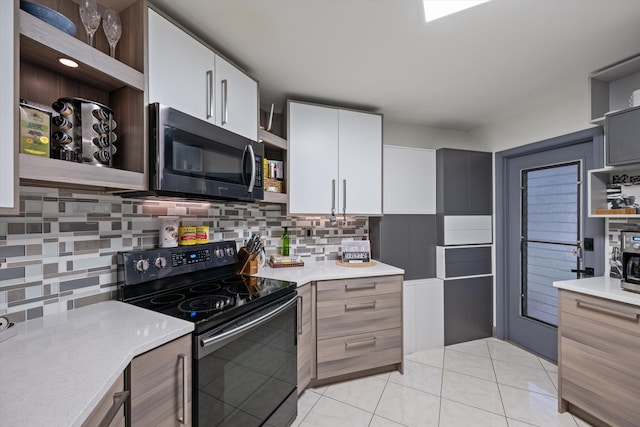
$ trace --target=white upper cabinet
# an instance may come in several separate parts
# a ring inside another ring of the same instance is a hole
[[[215,98],[216,124],[255,141],[258,137],[258,83],[247,76],[237,68],[220,56],[215,55],[215,86],[214,90]]]
[[[257,82],[203,44],[153,10],[149,8],[149,40],[148,103],[158,102],[256,141],[258,130],[258,86]]]
[[[335,108],[290,101],[288,106],[289,140],[288,160],[289,170],[289,213],[305,215],[382,215],[382,198],[381,194],[382,178],[382,119],[380,115],[350,111]]]
[[[357,215],[382,215],[382,197],[381,193],[382,175],[382,116],[378,115],[345,110],[339,110],[339,184],[337,192],[339,196],[339,213]]]
[[[196,40],[153,10],[149,9],[148,23],[149,31],[149,51],[148,93],[149,103],[159,102],[190,115],[210,122],[215,124],[215,117],[213,91],[213,76],[215,64],[215,54],[206,46]]]
[[[16,56],[16,42],[15,34],[16,28],[14,7],[16,2],[12,1],[2,1],[0,5],[0,49],[3,53],[3,60],[0,64],[0,91],[3,95],[0,99],[0,139],[0,147],[5,155],[0,156],[0,178],[3,184],[0,188],[0,212],[10,212],[13,208],[17,209],[17,180],[16,176],[17,130],[18,117],[16,113],[18,102],[15,89],[17,87],[16,82],[15,64]]]
[[[436,157],[435,150],[393,146],[384,145],[383,154],[383,210],[385,214],[436,214]]]

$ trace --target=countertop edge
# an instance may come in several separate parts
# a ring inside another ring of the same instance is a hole
[[[640,306],[640,294],[624,290],[620,286],[620,280],[606,276],[589,278],[559,281],[553,282],[553,286],[557,288],[611,300],[636,306]]]
[[[108,300],[76,309],[17,323],[12,329],[15,335],[0,344],[3,363],[0,369],[0,412],[3,420],[1,424],[9,426],[46,425],[51,427],[81,426],[132,360],[139,355],[192,332],[194,327],[192,323],[115,300]]]
[[[260,267],[254,275],[259,277],[296,282],[297,286],[301,286],[313,281],[337,280],[355,278],[400,275],[404,275],[404,270],[375,260],[376,265],[369,267],[346,267],[337,265],[335,260],[321,261],[304,260],[305,265],[301,267],[288,267],[274,268],[266,266]]]
[[[72,426],[81,426],[96,407],[100,401],[135,357],[154,349],[183,336],[189,334],[193,331],[193,324],[188,324],[183,327],[172,332],[162,337],[136,347],[132,347],[130,352],[123,356],[122,362],[119,366],[114,367],[114,371],[109,378],[105,378],[104,383],[86,405],[85,407],[72,424]]]

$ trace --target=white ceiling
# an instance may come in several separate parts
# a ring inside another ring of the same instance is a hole
[[[562,86],[583,78],[586,86],[589,72],[640,53],[640,0],[495,0],[428,24],[424,24],[421,0],[151,0],[160,8],[259,80],[262,105],[274,103],[278,112],[288,97],[379,112],[389,120],[460,130],[469,130],[492,121],[529,99],[558,90]]]

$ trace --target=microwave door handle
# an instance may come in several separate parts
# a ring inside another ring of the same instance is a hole
[[[251,144],[248,144],[247,147],[250,153],[251,167],[251,177],[248,188],[248,193],[254,192],[253,191],[254,187],[256,178],[256,167],[255,156],[254,151]]]

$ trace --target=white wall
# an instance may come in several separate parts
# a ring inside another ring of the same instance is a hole
[[[522,107],[511,111],[490,124],[474,130],[469,133],[470,139],[476,143],[477,149],[496,152],[536,142],[582,130],[594,126],[589,123],[588,102],[588,82],[586,76],[582,76],[545,94],[522,101]]]
[[[466,132],[444,129],[420,125],[397,122],[392,122],[385,120],[383,126],[383,144],[388,145],[401,146],[417,148],[436,149],[443,147],[473,149],[474,145],[469,138],[469,134]]]

